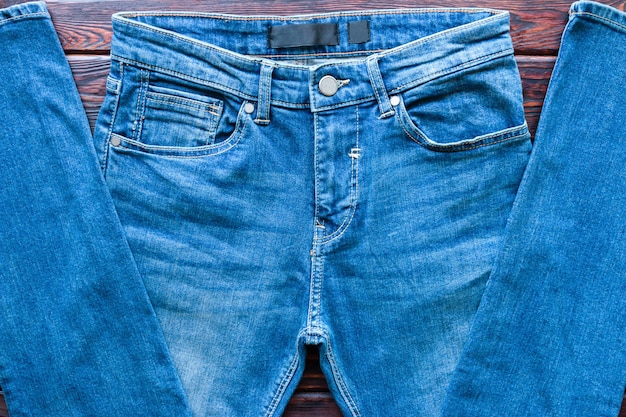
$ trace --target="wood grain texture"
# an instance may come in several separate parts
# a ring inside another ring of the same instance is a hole
[[[73,74],[91,125],[95,122],[105,91],[105,82],[110,62],[108,56],[111,33],[111,14],[125,10],[180,10],[252,15],[278,15],[303,14],[350,10],[420,7],[486,7],[510,10],[512,34],[524,89],[524,108],[531,131],[534,135],[563,29],[567,21],[567,14],[571,0],[559,0],[547,2],[535,0],[528,1],[472,0],[461,2],[457,0],[282,0],[204,0],[200,1],[186,0],[174,2],[170,0],[54,0],[47,3],[62,44],[67,54]],[[284,417],[340,417],[341,413],[332,398],[319,365],[319,358],[315,348],[311,348],[307,360],[305,374],[287,408]],[[602,2],[624,11],[626,0],[607,0]],[[0,417],[9,417],[3,398],[0,394]],[[0,8],[23,2],[21,0],[0,0]],[[626,417],[626,402],[618,416]]]

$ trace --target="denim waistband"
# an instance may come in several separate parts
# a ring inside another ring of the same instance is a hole
[[[113,15],[112,58],[121,62],[174,75],[253,101],[265,100],[273,106],[307,108],[315,112],[377,99],[383,113],[391,111],[388,96],[433,79],[513,52],[509,29],[509,14],[505,11],[473,8],[461,9],[434,8],[346,12],[297,16],[240,16],[217,14],[177,12],[124,12]],[[298,24],[331,24],[338,29],[336,45],[323,45],[294,48],[271,48],[268,39],[270,28]],[[332,95],[322,94],[319,87],[320,79],[330,75],[338,82],[338,90]],[[364,31],[357,42],[351,42],[348,29],[355,21]]]

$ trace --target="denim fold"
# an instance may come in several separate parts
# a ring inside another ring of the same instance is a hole
[[[493,415],[522,416],[618,416],[626,381],[626,317],[624,313],[626,286],[626,129],[621,117],[626,101],[623,91],[626,77],[626,14],[603,4],[592,2],[577,2],[572,5],[540,119],[532,154],[516,199],[502,247],[460,361],[448,391],[442,415],[463,417]]]
[[[0,383],[12,417],[29,416],[191,416],[189,408],[157,319],[134,261],[97,161],[89,125],[68,64],[44,3],[38,2],[9,7],[0,11],[0,139],[3,149],[0,153],[0,278]]]

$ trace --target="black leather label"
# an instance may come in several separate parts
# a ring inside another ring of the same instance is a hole
[[[348,22],[348,36],[350,44],[360,44],[365,43],[370,41],[370,34],[369,21],[364,20],[362,21]]]
[[[334,23],[328,23],[324,24],[295,24],[270,27],[268,34],[268,48],[290,48],[308,46],[334,46],[339,45],[339,31],[338,24]]]

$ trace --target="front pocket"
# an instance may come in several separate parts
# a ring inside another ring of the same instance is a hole
[[[120,65],[120,82],[116,88],[117,104],[112,116],[106,137],[107,150],[132,153],[138,152],[173,157],[192,158],[218,154],[231,149],[239,140],[249,125],[250,115],[245,112],[246,104],[252,104],[239,97],[227,94],[190,81],[128,65]]]
[[[129,153],[140,152],[138,153],[148,154],[178,158],[197,158],[221,154],[228,151],[237,145],[246,130],[251,119],[250,115],[245,111],[246,105],[250,102],[244,101],[238,111],[233,131],[230,132],[229,136],[214,143],[196,146],[187,146],[156,144],[147,143],[118,134],[112,134],[110,141],[111,147],[118,152]]]
[[[140,116],[138,141],[147,145],[170,147],[195,147],[212,145],[215,140],[217,127],[223,112],[223,102],[217,99],[159,87],[149,86],[146,92],[143,108]]]
[[[484,134],[479,135],[458,140],[455,136],[451,141],[439,142],[430,138],[420,127],[415,124],[407,110],[401,98],[397,107],[396,105],[396,113],[400,123],[407,135],[414,141],[426,148],[434,151],[447,152],[455,152],[474,149],[480,147],[491,145],[510,140],[521,139],[530,140],[530,133],[525,121],[519,125]]]
[[[428,149],[441,152],[453,152],[469,150],[514,139],[531,139],[525,120],[521,82],[514,58],[511,54],[492,59],[430,80],[423,83],[409,83],[409,87],[402,91],[397,92],[392,101],[398,123],[409,138]]]

